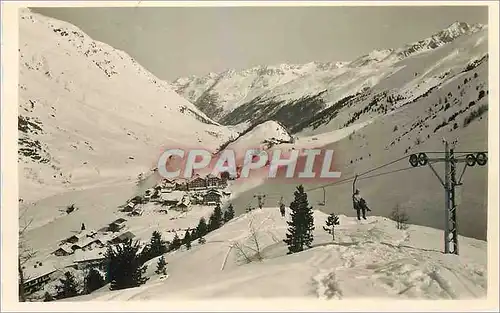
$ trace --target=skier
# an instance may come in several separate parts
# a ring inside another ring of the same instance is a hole
[[[282,217],[285,217],[285,205],[282,203],[280,206],[280,212]]]
[[[361,221],[361,213],[363,218],[364,219],[366,220],[366,211],[370,211],[372,210],[367,207],[366,201],[362,198],[358,189],[357,188],[353,195],[353,201],[354,209],[356,210],[357,214],[357,219]]]
[[[86,229],[85,226],[84,222],[83,224],[82,222],[81,229],[82,231]]]

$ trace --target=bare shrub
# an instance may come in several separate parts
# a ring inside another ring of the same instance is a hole
[[[390,218],[391,219],[396,222],[396,225],[397,229],[407,229],[408,227],[407,223],[409,219],[409,217],[404,208],[403,208],[398,204],[397,204],[391,213]]]

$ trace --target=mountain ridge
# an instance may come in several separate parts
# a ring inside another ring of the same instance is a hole
[[[353,86],[353,90],[343,96],[351,95],[376,85],[378,76],[385,71],[387,76],[392,74],[390,67],[411,57],[418,57],[423,53],[430,53],[435,50],[463,37],[471,36],[487,29],[487,25],[456,22],[424,39],[407,44],[399,48],[373,50],[369,53],[356,58],[348,62],[311,62],[303,64],[282,64],[269,66],[261,65],[238,71],[234,69],[229,69],[219,73],[211,73],[206,76],[192,76],[175,80],[172,85],[177,92],[193,103],[202,111],[215,120],[222,123],[231,124],[244,121],[237,118],[234,123],[228,115],[238,116],[243,105],[259,102],[263,99],[268,103],[273,102],[273,98],[278,101],[295,102],[304,97],[314,97],[325,90],[337,88],[331,83],[337,80],[341,84],[349,84],[349,81],[338,80],[342,76],[356,75],[366,77],[364,83],[360,81],[361,85]],[[309,87],[309,92],[295,92]],[[276,119],[272,115],[268,119]]]

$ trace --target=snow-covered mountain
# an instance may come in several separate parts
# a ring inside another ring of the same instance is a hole
[[[488,52],[487,27],[457,23],[429,38],[402,48],[376,51],[350,62],[260,67],[240,72],[230,71],[205,77],[180,79],[171,84],[160,81],[124,53],[90,38],[72,25],[23,10],[20,18],[19,159],[21,209],[33,222],[22,236],[28,246],[38,253],[25,272],[40,272],[39,263],[59,269],[71,269],[80,253],[55,256],[62,240],[79,232],[82,223],[99,234],[97,239],[106,242],[105,226],[119,218],[125,219],[124,232],[132,232],[139,241],[147,242],[155,229],[168,241],[177,232],[193,229],[201,216],[208,219],[214,207],[194,204],[184,213],[155,202],[143,204],[141,216],[130,216],[120,210],[127,200],[143,191],[136,184],[137,174],[151,172],[163,147],[198,145],[215,152],[225,149],[244,151],[249,148],[285,150],[322,147],[334,149],[334,168],[342,172],[341,180],[363,172],[356,185],[372,209],[367,221],[358,222],[353,217],[351,192],[352,180],[323,188],[317,183],[304,183],[316,225],[313,248],[288,256],[283,240],[290,216],[282,217],[276,205],[281,199],[289,207],[297,184],[286,180],[232,181],[226,190],[238,216],[220,228],[206,235],[206,244],[193,243],[192,250],[181,249],[165,254],[169,276],[163,277],[155,273],[157,259],[149,260],[146,276],[151,279],[142,287],[110,292],[107,285],[89,295],[66,300],[159,300],[168,298],[265,297],[307,297],[337,299],[382,297],[432,299],[480,298],[486,296],[487,280],[486,252],[487,165],[468,169],[456,194],[460,244],[460,256],[442,254],[443,189],[429,168],[409,168],[407,155],[421,151],[443,151],[442,138],[459,139],[455,151],[483,151],[488,149]],[[411,224],[407,230],[397,229],[394,222],[385,218],[398,204],[408,212]],[[335,240],[321,228],[327,216],[324,212],[340,214]],[[256,206],[256,194],[266,194],[264,208],[244,214],[248,206]],[[74,203],[76,210],[70,214],[59,211]],[[172,86],[187,96],[186,100],[173,91]],[[45,287],[52,288],[59,282],[55,279]]]
[[[168,84],[156,78],[125,53],[92,39],[71,24],[22,10],[20,14],[19,83],[19,147],[20,197],[27,201],[39,199],[58,192],[115,181],[134,180],[140,172],[146,172],[154,167],[163,146],[177,146],[181,143],[202,144],[208,148],[215,148],[238,132],[214,122],[192,104],[174,92]]]
[[[188,99],[209,116],[224,124],[234,124],[255,120],[255,116],[260,115],[256,122],[272,119],[277,120],[292,128],[298,126],[297,120],[307,120],[344,99],[377,87],[378,83],[397,72],[406,71],[404,64],[405,59],[412,56],[417,57],[421,54],[438,54],[438,60],[434,59],[431,64],[422,64],[422,71],[433,66],[442,58],[446,59],[448,56],[437,49],[460,38],[475,36],[480,40],[487,40],[487,26],[456,22],[445,29],[427,38],[397,49],[375,50],[350,62],[322,63],[313,62],[302,65],[284,65],[270,67],[262,66],[237,72],[232,70],[217,74],[211,73],[204,77],[181,78],[172,83],[177,92]],[[487,44],[478,49],[473,46],[461,47],[460,54],[466,56],[441,73],[450,72],[443,77],[426,77],[416,74],[409,80],[420,80],[423,85],[430,79],[444,81],[457,73],[457,67],[465,67],[470,60],[475,57],[479,59],[487,53]],[[392,89],[403,88],[407,81],[393,82]]]

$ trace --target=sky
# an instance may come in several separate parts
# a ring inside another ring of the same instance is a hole
[[[172,81],[178,78],[193,75],[202,76],[212,72],[221,72],[228,69],[243,69],[261,65],[274,65],[284,63],[300,64],[309,62],[350,61],[375,49],[396,48],[427,37],[457,21],[488,24],[488,8],[477,6],[399,6],[359,7],[331,6],[327,7],[203,7],[187,8],[149,7],[123,8],[111,7],[34,8],[33,11],[74,24],[95,40],[101,41],[126,52],[159,78]]]

